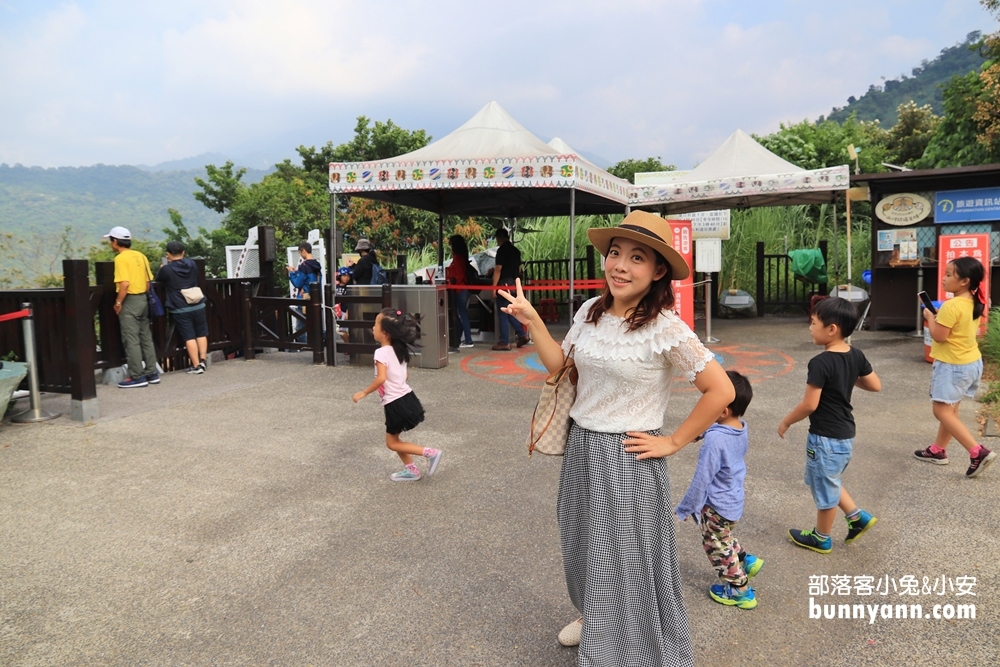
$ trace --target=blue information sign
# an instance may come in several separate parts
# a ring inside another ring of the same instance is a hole
[[[950,223],[1000,221],[1000,188],[980,188],[972,189],[937,192],[935,196],[935,210],[934,219],[935,223]]]

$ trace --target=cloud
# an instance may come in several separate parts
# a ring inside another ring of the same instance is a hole
[[[123,0],[79,0],[67,4],[0,6],[0,90],[5,90],[0,115],[0,161],[56,166],[97,163],[154,163],[209,152],[277,152],[275,159],[293,155],[294,146],[349,141],[359,114],[443,137],[494,98],[544,141],[557,135],[581,151],[614,160],[658,155],[684,169],[701,160],[737,127],[762,134],[776,130],[780,122],[816,118],[886,77],[907,71],[974,29],[992,26],[982,8],[923,0],[874,6],[861,0],[845,0],[836,6],[788,0],[750,6],[742,3],[638,0],[543,3],[515,0],[493,9],[462,1],[357,3],[344,0],[178,0],[154,5]]]

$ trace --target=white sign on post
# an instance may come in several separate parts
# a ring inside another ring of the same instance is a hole
[[[717,238],[703,238],[695,240],[695,271],[703,273],[717,273],[722,271],[722,240]]]

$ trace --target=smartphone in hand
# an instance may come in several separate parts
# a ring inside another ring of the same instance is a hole
[[[927,309],[933,314],[937,315],[937,310],[934,306],[932,301],[926,291],[921,291],[918,295],[924,306]]]

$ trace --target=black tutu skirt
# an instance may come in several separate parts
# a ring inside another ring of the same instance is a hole
[[[387,434],[397,435],[404,431],[413,429],[424,420],[425,415],[423,407],[413,391],[410,392],[384,406],[386,430]]]

